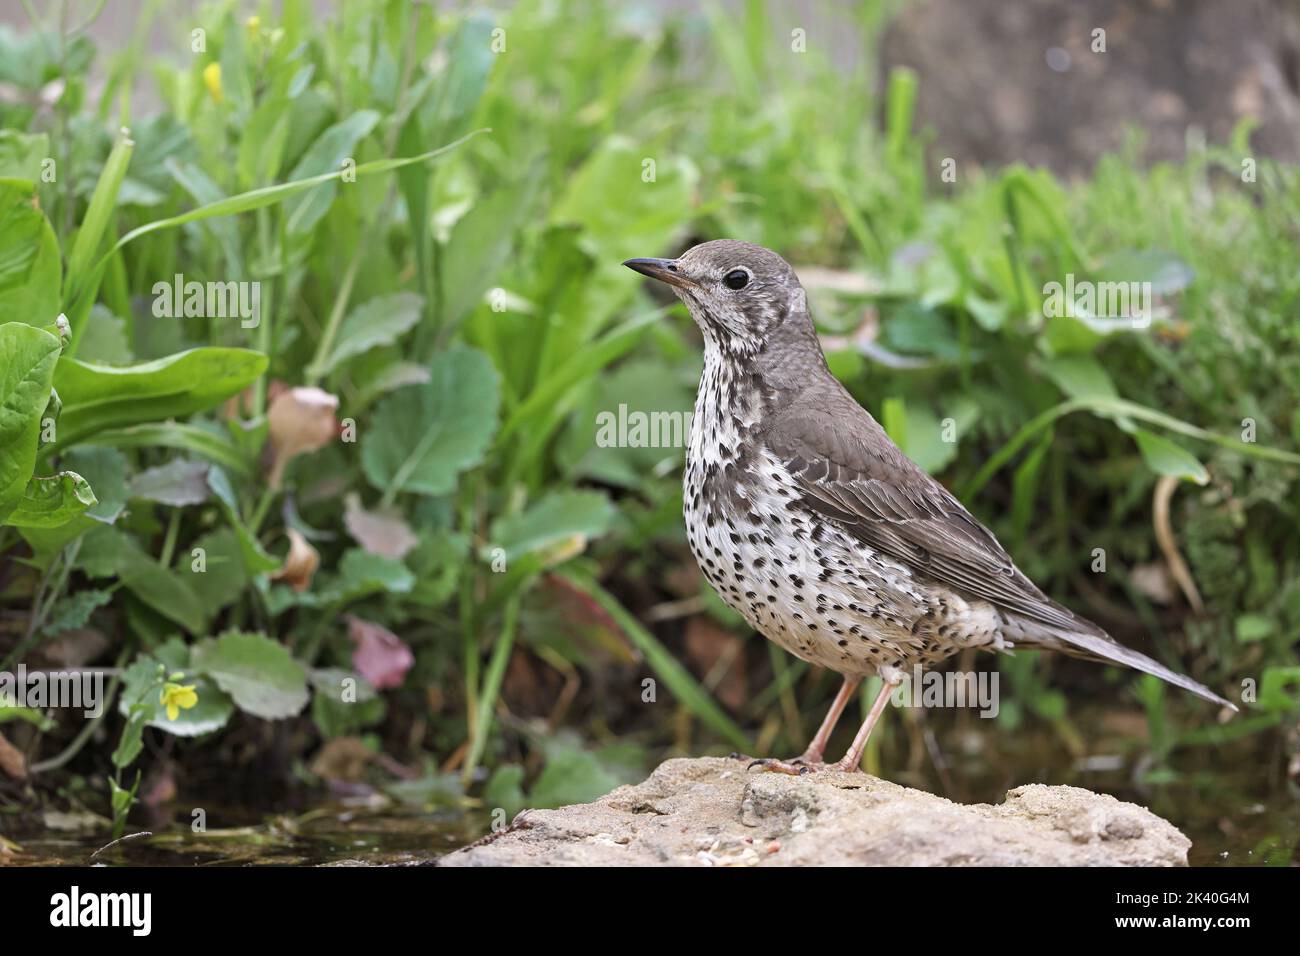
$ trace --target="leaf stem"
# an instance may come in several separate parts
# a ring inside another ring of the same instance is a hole
[[[504,675],[515,641],[519,608],[522,596],[523,587],[508,598],[505,605],[503,626],[494,645],[492,655],[477,702],[475,719],[470,729],[470,745],[462,772],[462,781],[466,785],[472,782],[473,774],[484,751],[491,726],[492,712],[503,682]]]

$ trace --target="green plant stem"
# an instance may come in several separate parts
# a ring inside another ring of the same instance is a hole
[[[477,702],[475,719],[471,728],[469,751],[462,772],[462,780],[466,786],[472,781],[474,772],[483,753],[491,726],[492,712],[500,690],[504,675],[515,641],[518,613],[522,595],[522,588],[506,600],[502,629],[494,645],[492,655]]]
[[[256,536],[268,512],[277,492],[268,485],[263,490],[248,521],[248,527],[250,534]]]
[[[349,304],[354,283],[364,254],[367,250],[374,227],[373,221],[364,231],[360,241],[358,241],[337,293],[325,328],[319,340],[312,360],[306,369],[304,379],[306,385],[315,386],[325,373],[332,345]]]
[[[273,276],[265,285],[269,291],[268,295],[259,298],[259,323],[257,331],[257,349],[270,357],[273,343],[272,328],[272,321],[275,280]],[[258,233],[262,246],[262,262],[264,266],[270,253],[269,210],[265,207],[257,210],[256,217]],[[266,413],[267,381],[268,376],[264,374],[255,381],[253,397],[253,417],[259,418]],[[282,249],[276,254],[282,258]]]
[[[177,540],[181,516],[181,508],[173,508],[170,515],[164,543],[158,561],[162,567],[170,567]]]
[[[54,566],[43,576],[32,606],[24,636],[5,658],[0,667],[0,671],[9,671],[14,663],[22,658],[38,641],[51,607],[65,587],[82,540],[78,538],[66,547],[59,559],[60,563],[57,567],[57,579],[51,588],[50,581],[56,570]]]
[[[1002,467],[1039,432],[1066,415],[1085,410],[1108,417],[1127,416],[1161,426],[1173,432],[1204,441],[1253,457],[1300,466],[1300,455],[1235,439],[1206,430],[1137,404],[1120,399],[1085,397],[1067,401],[1044,411],[1029,421],[988,460],[972,479],[963,486],[958,497],[968,500],[979,492],[997,471]]]
[[[339,601],[335,601],[323,609],[322,613],[313,626],[309,636],[295,655],[301,662],[309,666],[313,664],[318,653],[323,640],[326,627],[335,620],[344,605]]]
[[[475,726],[479,665],[478,640],[475,610],[475,589],[477,582],[477,562],[471,561],[460,576],[459,617],[461,630],[463,679],[466,698],[466,717],[468,731],[472,738]],[[470,543],[471,551],[476,547],[477,537],[476,530],[475,484],[467,476],[461,493],[460,524],[462,533]]]

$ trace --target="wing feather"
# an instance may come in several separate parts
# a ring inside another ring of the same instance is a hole
[[[1020,571],[992,533],[977,521],[947,490],[901,453],[871,416],[849,398],[853,411],[842,408],[812,412],[794,409],[777,418],[766,437],[769,446],[793,477],[807,508],[849,530],[867,546],[917,569],[920,573],[961,592],[1050,627],[1102,633],[1046,596]]]

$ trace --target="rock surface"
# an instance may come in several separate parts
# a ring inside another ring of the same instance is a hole
[[[1174,826],[1144,808],[1076,787],[1030,784],[1010,791],[1001,805],[963,805],[866,775],[824,771],[799,777],[753,769],[733,758],[667,760],[641,784],[621,787],[593,803],[522,813],[507,830],[440,859],[442,866],[718,865],[1123,866],[1183,866],[1191,843]]]

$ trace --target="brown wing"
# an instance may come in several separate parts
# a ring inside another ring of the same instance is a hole
[[[776,416],[764,434],[769,448],[783,461],[798,486],[804,506],[843,527],[872,549],[908,564],[922,574],[968,597],[983,598],[1010,616],[1019,645],[1051,648],[1092,660],[1122,664],[1153,675],[1233,710],[1237,707],[1203,685],[1118,642],[1093,623],[1075,615],[1043,594],[1015,565],[993,535],[951,495],[898,449],[877,422],[837,382],[834,388],[821,389],[814,401],[802,401]]]
[[[795,407],[776,417],[765,435],[769,446],[792,474],[809,509],[843,526],[870,548],[910,565],[924,575],[969,597],[983,599],[998,607],[1051,627],[1094,632],[1098,630],[1048,598],[1019,570],[991,532],[981,525],[951,494],[903,454],[874,419],[846,393],[827,396],[817,409]]]

